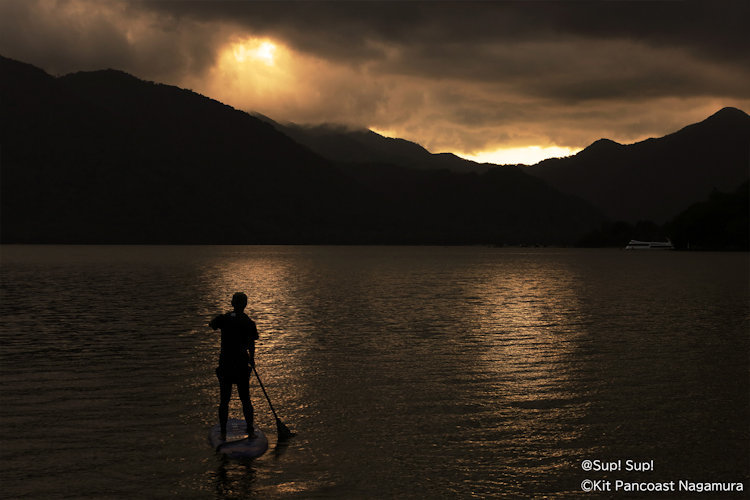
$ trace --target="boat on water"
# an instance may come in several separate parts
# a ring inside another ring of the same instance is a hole
[[[675,250],[671,240],[667,239],[668,241],[662,242],[631,240],[625,248],[627,250]]]

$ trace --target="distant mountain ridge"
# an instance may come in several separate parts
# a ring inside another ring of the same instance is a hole
[[[693,124],[666,136],[626,145],[607,139],[599,139],[575,155],[565,158],[550,159],[524,168],[524,172],[540,178],[560,191],[577,196],[591,203],[612,219],[632,222],[647,220],[664,223],[694,203],[707,199],[713,189],[732,191],[749,177],[750,169],[750,116],[737,108],[724,108],[700,123]],[[345,126],[328,124],[312,126],[293,124],[282,125],[264,116],[274,127],[332,162],[349,164],[352,170],[359,164],[382,164],[422,170],[443,169],[455,172],[484,172],[494,166],[469,161],[448,153],[434,154],[414,142],[384,137],[370,130],[354,130]]]
[[[344,243],[371,244],[571,244],[602,221],[601,213],[582,200],[561,193],[515,167],[497,167],[482,173],[457,173],[442,169],[417,170],[390,163],[367,162],[358,164],[331,161],[253,116],[188,90],[145,81],[115,70],[76,73],[56,78],[28,64],[0,57],[0,138],[1,150],[0,237],[3,243],[112,243],[319,244]],[[395,145],[422,155],[417,146],[395,140]]]
[[[733,191],[750,176],[750,116],[737,108],[724,108],[705,120],[660,138],[654,138],[628,145],[623,145],[607,139],[596,141],[578,154],[567,158],[546,160],[528,168],[527,172],[544,180],[561,191],[578,196],[591,202],[612,219],[628,221],[649,220],[662,223],[674,217],[693,203],[707,199],[713,190]]]

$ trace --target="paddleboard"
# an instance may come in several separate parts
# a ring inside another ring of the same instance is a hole
[[[216,451],[225,455],[231,458],[256,458],[264,454],[268,447],[268,441],[264,433],[255,425],[255,436],[249,440],[247,435],[245,421],[240,419],[229,419],[227,425],[226,440],[222,440],[220,426],[218,423],[212,428],[209,437],[209,441],[211,445]]]

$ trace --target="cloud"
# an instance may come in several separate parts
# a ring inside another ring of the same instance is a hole
[[[215,63],[208,71],[188,80],[195,89],[240,108],[260,112],[281,121],[291,121],[304,123],[317,122],[334,122],[360,126],[367,120],[377,115],[386,100],[386,89],[379,77],[371,78],[360,69],[295,52],[276,40],[237,36],[220,48]],[[258,57],[249,57],[238,60],[236,53],[258,44],[266,44],[273,47],[273,60]]]
[[[216,46],[226,34],[221,27],[198,20],[178,20],[173,17],[137,8],[126,2],[103,2],[88,0],[12,0],[0,3],[0,50],[4,55],[33,63],[54,74],[108,68],[123,69],[144,78],[174,80],[188,74],[203,71],[212,65]]]
[[[296,50],[312,53],[327,59],[342,60],[356,64],[383,56],[378,46],[389,45],[417,48],[425,52],[441,53],[448,47],[489,47],[499,44],[530,42],[556,42],[575,39],[592,41],[625,39],[656,47],[682,47],[702,58],[729,61],[738,66],[748,66],[750,43],[745,33],[745,22],[750,14],[750,6],[745,2],[726,1],[710,2],[485,2],[460,1],[431,2],[278,2],[196,1],[174,2],[145,1],[139,3],[142,7],[183,19],[199,19],[233,23],[250,31],[284,39]]]
[[[548,146],[580,148],[603,136],[626,143],[666,133],[703,118],[726,105],[750,109],[750,42],[743,23],[750,15],[748,2],[309,2],[158,1],[104,2],[93,0],[10,0],[0,3],[0,53],[41,66],[53,73],[114,67],[147,79],[188,87],[242,109],[261,112],[277,120],[307,123],[332,122],[373,127],[416,141],[435,151],[452,151],[474,154],[503,147]],[[233,57],[236,46],[265,40],[277,47],[274,64]]]

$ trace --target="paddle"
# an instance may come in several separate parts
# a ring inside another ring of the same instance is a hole
[[[276,421],[277,429],[278,441],[282,442],[296,435],[296,433],[290,431],[290,430],[279,418],[276,413],[269,397],[256,369],[254,365],[251,365],[254,372],[264,394],[268,402]]]

